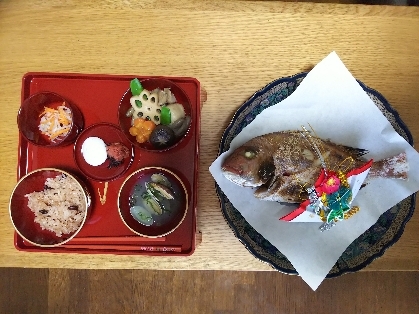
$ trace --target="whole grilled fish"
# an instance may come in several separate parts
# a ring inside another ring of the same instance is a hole
[[[298,203],[308,198],[305,188],[312,186],[317,179],[321,170],[326,163],[327,169],[336,171],[347,166],[352,166],[348,170],[362,166],[368,161],[361,157],[368,152],[366,150],[335,144],[330,141],[310,136],[311,140],[308,140],[307,135],[299,131],[286,131],[272,133],[256,137],[241,146],[225,159],[222,165],[222,170],[225,177],[238,185],[252,187],[259,187],[254,194],[259,199],[292,203]],[[408,165],[405,152],[396,156],[374,162],[368,174],[368,178],[379,177],[407,179]]]

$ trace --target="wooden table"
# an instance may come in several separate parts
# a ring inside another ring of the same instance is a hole
[[[414,139],[419,139],[419,56],[419,7],[397,7],[273,2],[221,1],[93,1],[87,4],[79,0],[69,2],[36,0],[30,1],[0,1],[0,105],[2,109],[1,133],[0,220],[0,267],[169,269],[268,270],[272,268],[254,258],[236,238],[222,216],[214,187],[214,181],[207,168],[217,156],[220,137],[236,109],[257,90],[273,80],[309,69],[332,51],[336,51],[354,76],[382,93],[397,110],[413,134]],[[8,199],[16,181],[18,134],[16,116],[20,103],[21,78],[27,71],[185,76],[196,77],[206,90],[208,97],[202,111],[202,121],[199,183],[198,228],[202,233],[202,242],[191,257],[170,258],[139,256],[44,254],[18,252],[13,245],[13,228],[8,215]],[[406,227],[402,238],[380,258],[372,263],[366,270],[419,270],[419,214],[417,210]]]

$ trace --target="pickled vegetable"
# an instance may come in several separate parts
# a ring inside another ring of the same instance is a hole
[[[161,115],[160,120],[162,125],[169,125],[171,122],[171,113],[170,109],[166,106],[163,106],[161,109]]]
[[[132,95],[140,95],[140,94],[144,89],[140,81],[136,78],[130,81],[130,88]]]

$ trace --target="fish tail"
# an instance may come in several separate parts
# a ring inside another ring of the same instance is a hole
[[[404,152],[397,155],[375,162],[373,164],[368,175],[370,177],[377,177],[399,179],[407,179],[408,177],[407,173],[409,169],[409,165],[407,159],[406,153]]]

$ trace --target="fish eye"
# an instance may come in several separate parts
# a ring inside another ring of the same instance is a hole
[[[248,159],[252,159],[256,157],[257,153],[257,151],[255,149],[251,148],[246,148],[244,152],[244,157]]]

